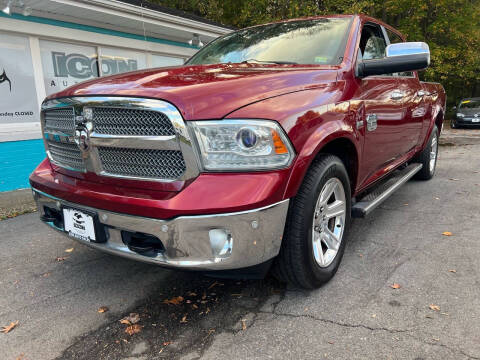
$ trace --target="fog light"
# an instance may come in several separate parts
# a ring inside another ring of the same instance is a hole
[[[232,250],[232,244],[233,240],[231,234],[227,230],[223,229],[213,229],[209,231],[209,237],[213,255],[216,256],[222,256],[229,255]]]

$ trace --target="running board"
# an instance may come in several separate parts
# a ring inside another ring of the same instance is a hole
[[[402,170],[398,170],[389,178],[376,187],[352,206],[352,217],[359,218],[364,218],[383,202],[418,172],[421,170],[423,165],[415,163],[416,164],[411,164]]]

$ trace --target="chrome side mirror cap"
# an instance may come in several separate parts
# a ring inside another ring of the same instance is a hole
[[[407,42],[388,45],[386,49],[386,57],[379,59],[360,60],[357,64],[357,68],[356,70],[357,76],[362,77],[373,75],[381,75],[408,71],[425,70],[430,64],[430,55],[429,46],[423,42]]]

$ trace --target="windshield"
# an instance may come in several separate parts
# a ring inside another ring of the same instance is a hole
[[[200,64],[235,63],[248,62],[288,64],[303,64],[336,65],[342,62],[351,21],[351,17],[344,17],[340,18],[324,18],[312,20],[302,20],[271,24],[249,28],[228,34],[215,40],[202,49],[186,63],[191,65]]]
[[[466,109],[480,109],[480,100],[470,100],[466,99],[468,100],[464,100],[460,103],[459,108]]]

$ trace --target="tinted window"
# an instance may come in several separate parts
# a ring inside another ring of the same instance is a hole
[[[351,21],[350,16],[340,18],[327,18],[311,20],[292,21],[265,25],[249,28],[228,34],[210,43],[190,59],[187,64],[240,63],[245,61],[258,62],[264,62],[306,64],[335,65],[342,62]]]
[[[385,57],[386,42],[379,26],[367,24],[363,27],[360,43],[360,49],[361,57],[365,60],[372,59],[376,59]]]

